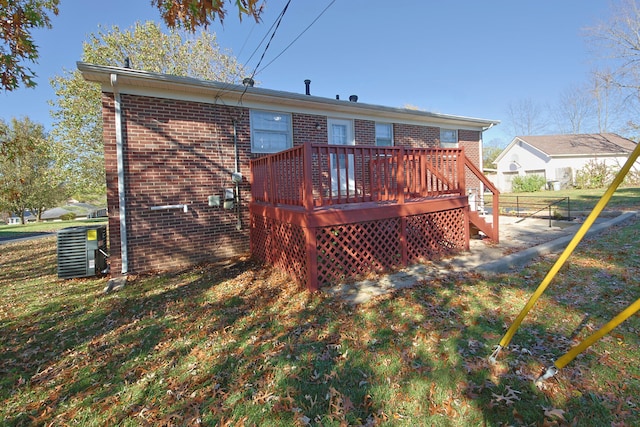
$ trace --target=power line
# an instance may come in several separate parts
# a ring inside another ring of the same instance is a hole
[[[278,21],[279,17],[280,18],[280,14],[274,21],[271,25],[270,27],[256,47],[249,57],[245,62],[245,66],[246,66],[256,53],[262,45],[265,40]]]
[[[257,70],[261,63],[279,27],[283,17],[287,10],[291,0],[289,0],[279,15],[275,22],[275,28],[274,28],[270,38],[256,66],[251,74],[250,79],[253,79]],[[250,85],[246,84],[242,93],[238,101],[238,105],[242,105],[242,101],[245,93]],[[262,43],[263,39],[258,46],[259,47]],[[272,29],[274,26],[272,24]]]
[[[336,0],[332,0],[325,8],[301,33],[297,36],[276,56],[272,60],[254,74],[259,74],[276,60],[298,40],[310,27],[314,25],[317,20],[334,4]]]
[[[239,53],[238,51],[237,57],[239,58],[244,50],[254,29],[256,28],[257,24],[258,23],[254,22],[253,25],[241,47]]]
[[[291,1],[292,0],[288,0],[287,3],[280,14],[277,20],[275,27],[267,44],[255,68],[251,75],[251,79],[255,76],[256,72],[260,65],[269,47],[271,42],[275,36],[275,35],[286,12]]]

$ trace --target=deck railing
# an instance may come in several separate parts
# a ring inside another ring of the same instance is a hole
[[[416,199],[449,195],[464,195],[465,156],[463,149],[387,147],[361,146],[342,146],[322,144],[306,144],[251,161],[252,185],[252,196],[254,201],[277,205],[299,206],[309,210],[340,204],[372,202],[404,203]]]
[[[492,205],[492,220],[490,224],[477,213],[481,210],[484,210],[484,194],[480,195],[475,195],[481,197],[475,197],[475,203],[470,203],[471,210],[470,215],[470,221],[480,227],[491,240],[499,242],[499,214],[500,210],[499,201],[499,191],[487,177],[469,159],[465,157],[464,161],[464,165],[483,185],[485,190],[491,193]],[[476,204],[481,201],[480,205]]]

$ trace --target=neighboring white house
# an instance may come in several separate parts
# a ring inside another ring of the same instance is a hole
[[[591,160],[603,162],[609,166],[621,167],[636,146],[635,142],[612,133],[604,134],[581,134],[526,136],[516,136],[496,159],[497,168],[496,185],[501,192],[510,192],[512,188],[512,181],[515,176],[538,175],[543,176],[548,183],[554,188],[565,187],[574,183],[576,172],[581,169]]]

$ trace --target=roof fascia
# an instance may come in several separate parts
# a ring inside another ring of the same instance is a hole
[[[100,83],[104,92],[110,93],[114,90],[111,84],[111,75],[116,73],[119,92],[137,95],[152,95],[175,99],[189,100],[253,108],[268,108],[272,109],[276,106],[291,112],[299,112],[356,118],[377,119],[401,123],[444,126],[483,131],[501,121],[427,112],[423,111],[382,106],[358,102],[354,102],[254,87],[155,73],[117,67],[101,66],[78,61],[77,67],[86,80]]]
[[[551,155],[548,157],[555,158],[582,158],[615,157],[628,157],[630,153],[624,153],[594,153],[572,154],[563,154]]]
[[[515,137],[503,150],[496,158],[494,161],[494,163],[496,163],[500,161],[507,153],[517,142],[520,139],[517,137]]]
[[[533,149],[534,150],[549,158],[553,157],[552,156],[544,151],[533,145],[520,137],[517,137],[521,142],[527,145]]]

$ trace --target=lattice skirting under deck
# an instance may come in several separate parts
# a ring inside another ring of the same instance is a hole
[[[306,254],[307,243],[305,236],[305,230],[301,227],[257,215],[252,215],[251,242],[253,256],[287,272],[297,282],[311,289],[363,276],[372,272],[386,272],[406,265],[439,258],[467,248],[464,209],[460,208],[410,216],[403,218],[397,217],[378,220],[314,228],[315,254]]]
[[[308,287],[307,279],[306,244],[304,231],[302,227],[287,223],[280,222],[275,219],[252,214],[250,236],[252,257],[285,271],[298,283]]]

